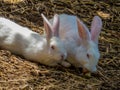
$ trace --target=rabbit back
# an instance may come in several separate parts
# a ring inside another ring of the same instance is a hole
[[[81,39],[80,38],[78,33],[78,29],[76,20],[76,16],[63,14],[61,15],[60,16],[60,30],[59,34],[60,32],[60,37],[62,40],[66,40],[66,43],[70,41],[73,42],[77,42],[75,43],[78,44],[79,44]],[[77,43],[78,42],[79,40],[79,43]]]
[[[25,51],[30,45],[31,47],[33,43],[37,42],[36,36],[37,37],[39,38],[37,39],[41,39],[39,35],[40,34],[38,34],[34,32],[33,32],[27,28],[25,27],[23,27],[15,23],[14,22],[7,19],[1,17],[0,20],[0,43],[1,41],[0,46],[1,47],[5,49],[7,49],[13,52],[18,54],[22,54],[26,52]]]

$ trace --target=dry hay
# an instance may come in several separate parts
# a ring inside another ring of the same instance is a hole
[[[2,16],[10,19],[23,26],[29,27],[30,28],[34,31],[39,32],[37,33],[42,33],[42,25],[43,27],[42,19],[40,14],[43,13],[49,18],[50,18],[56,13],[61,14],[59,13],[64,13],[76,15],[81,19],[90,27],[90,23],[93,17],[93,16],[98,15],[102,18],[103,22],[103,28],[101,33],[99,46],[101,54],[101,56],[98,67],[98,74],[93,74],[89,77],[82,75],[81,71],[73,67],[69,68],[65,68],[60,66],[54,67],[56,68],[48,67],[43,65],[28,61],[22,57],[11,53],[11,52],[4,50],[0,50],[0,90],[85,90],[92,89],[96,90],[100,89],[105,90],[116,90],[120,89],[120,31],[119,33],[120,27],[120,4],[119,0],[66,0],[1,0],[0,3],[0,16]]]
[[[12,4],[16,4],[24,1],[25,0],[3,0],[3,2]]]

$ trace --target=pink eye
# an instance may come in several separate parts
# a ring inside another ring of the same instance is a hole
[[[88,59],[90,56],[88,53],[87,55]]]
[[[55,47],[53,44],[51,47],[54,51]]]

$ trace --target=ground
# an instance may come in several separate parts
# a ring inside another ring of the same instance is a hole
[[[103,26],[101,34],[99,38],[99,47],[101,55],[100,60],[98,66],[98,73],[96,74],[87,75],[83,75],[81,71],[73,67],[67,68],[61,67],[63,66],[51,67],[46,66],[33,62],[31,62],[22,57],[12,53],[9,51],[0,49],[0,90],[120,90],[120,4],[119,0],[1,0],[0,3],[0,16],[8,18],[23,26],[25,26],[31,28],[32,30],[37,32],[41,34],[43,32],[42,28],[43,26],[43,22],[41,17],[41,13],[43,13],[48,17],[46,18],[51,18],[55,13],[62,14],[60,13],[65,13],[75,15],[85,22],[87,26],[90,27],[91,19],[92,21],[93,16],[97,15],[101,17],[103,22]]]

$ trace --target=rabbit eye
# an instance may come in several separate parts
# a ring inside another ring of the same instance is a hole
[[[90,56],[88,53],[87,55],[88,59]]]
[[[53,49],[54,51],[55,47],[54,44],[53,46],[52,44],[51,49]]]

